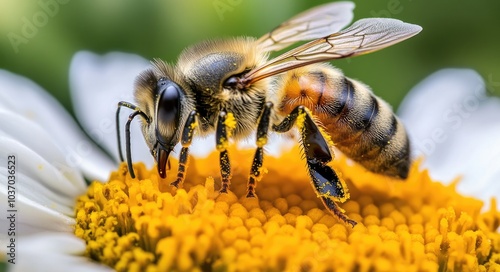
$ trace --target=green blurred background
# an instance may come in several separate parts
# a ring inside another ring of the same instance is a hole
[[[36,0],[30,1],[0,0],[0,67],[30,78],[57,97],[71,111],[68,89],[68,68],[73,54],[80,50],[89,50],[99,53],[121,51],[139,54],[149,59],[158,57],[173,63],[182,48],[206,38],[246,35],[258,37],[292,16],[308,8],[330,1],[252,0],[167,1],[151,0],[146,1],[116,0]],[[392,17],[420,25],[425,29],[418,36],[382,51],[349,60],[334,61],[350,77],[359,79],[371,86],[377,94],[396,107],[410,88],[432,72],[445,67],[469,67],[477,70],[486,80],[490,93],[500,94],[500,82],[499,51],[500,45],[500,1],[430,0],[385,0],[381,1],[356,1],[355,20],[367,17]],[[25,29],[32,23],[36,31]]]

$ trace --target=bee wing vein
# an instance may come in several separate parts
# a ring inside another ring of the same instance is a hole
[[[370,18],[358,20],[348,28],[342,31],[310,42],[298,47],[271,60],[262,66],[255,68],[246,75],[246,79],[249,83],[296,68],[318,62],[355,56],[372,52],[402,41],[415,35],[423,29],[420,26],[403,22],[399,20],[387,18]]]
[[[299,14],[291,18],[257,40],[257,44],[266,51],[277,51],[287,47],[296,42],[316,39],[338,31],[345,27],[348,23],[352,21],[354,4],[351,2],[336,2],[319,6],[305,12]]]

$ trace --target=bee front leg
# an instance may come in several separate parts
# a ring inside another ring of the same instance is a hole
[[[231,174],[231,167],[227,149],[229,141],[229,137],[232,129],[231,123],[235,121],[234,120],[231,113],[228,114],[224,111],[220,111],[217,124],[216,131],[216,148],[220,153],[220,166],[222,182],[220,193],[227,193],[230,184]],[[231,117],[228,116],[231,115]]]
[[[255,197],[255,193],[256,181],[260,180],[261,174],[261,170],[263,163],[263,146],[267,143],[268,137],[268,132],[270,124],[270,120],[271,112],[273,106],[273,102],[266,102],[262,111],[259,121],[257,129],[257,134],[256,141],[257,147],[252,164],[248,182],[247,193],[247,197]]]
[[[348,194],[339,178],[335,172],[327,163],[331,161],[332,157],[329,146],[330,146],[322,131],[314,121],[304,106],[297,106],[279,125],[273,125],[273,130],[277,132],[286,132],[290,130],[295,123],[298,126],[301,136],[305,155],[310,176],[317,194],[328,209],[346,223],[356,226],[356,222],[348,218],[334,200],[342,202],[348,198]]]
[[[197,111],[192,111],[187,118],[184,126],[181,137],[181,141],[182,147],[179,158],[179,163],[176,181],[172,182],[171,185],[177,188],[182,185],[185,177],[185,173],[187,169],[188,163],[189,147],[191,144],[193,137],[194,131],[197,125],[196,120]]]

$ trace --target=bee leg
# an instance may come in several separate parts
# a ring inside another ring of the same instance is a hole
[[[197,111],[192,111],[187,118],[185,125],[184,125],[181,137],[181,141],[182,147],[179,158],[179,163],[176,181],[172,182],[171,185],[177,188],[182,185],[185,177],[185,173],[187,169],[188,163],[189,147],[191,144],[193,137],[194,131],[197,125],[196,120]]]
[[[248,182],[247,195],[246,197],[255,197],[255,191],[256,183],[260,178],[261,172],[261,168],[263,164],[263,147],[267,142],[268,138],[268,132],[270,124],[270,120],[271,112],[273,106],[273,102],[266,102],[262,111],[261,115],[257,129],[257,134],[256,141],[257,147],[252,164]]]
[[[335,202],[334,199],[337,199],[342,202],[348,198],[348,194],[339,178],[335,172],[327,163],[331,161],[332,157],[328,143],[321,130],[312,118],[304,106],[297,106],[279,125],[273,125],[273,130],[279,132],[285,132],[289,130],[296,124],[299,128],[300,134],[310,176],[317,194],[322,200],[326,207],[343,221],[354,226],[356,222],[349,219]]]
[[[117,108],[116,115],[116,125],[117,139],[120,161],[124,161],[122,149],[121,144],[119,117],[121,107],[126,107],[135,111],[130,114],[127,122],[125,127],[126,135],[126,143],[127,163],[130,174],[132,178],[135,178],[135,174],[132,165],[131,152],[130,145],[131,147],[130,140],[130,125],[132,120],[138,115],[144,118],[148,124],[150,122],[149,117],[143,112],[135,105],[124,101],[120,101]]]
[[[227,149],[229,138],[230,130],[231,128],[226,124],[227,116],[226,111],[220,111],[217,124],[216,131],[216,148],[220,153],[220,168],[221,172],[222,184],[220,191],[220,193],[226,193],[229,188],[231,175],[231,167]]]
[[[349,218],[345,215],[344,210],[340,208],[336,202],[330,198],[326,197],[321,197],[321,199],[323,203],[332,213],[338,217],[343,221],[349,224],[353,227],[357,226],[357,222]]]

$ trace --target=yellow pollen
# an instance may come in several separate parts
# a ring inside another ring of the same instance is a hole
[[[419,170],[419,162],[413,165],[407,180],[402,182],[368,172],[361,167],[347,162],[344,156],[339,155],[331,164],[348,186],[351,198],[339,205],[348,217],[359,222],[354,228],[344,223],[325,209],[312,187],[298,148],[285,153],[279,158],[266,156],[264,176],[256,189],[257,198],[246,198],[247,182],[254,150],[236,150],[232,145],[229,149],[234,170],[229,194],[219,194],[220,183],[217,151],[205,158],[191,158],[183,189],[176,189],[168,185],[176,178],[177,163],[174,159],[165,180],[158,178],[156,168],[149,170],[141,163],[133,165],[138,179],[130,179],[125,163],[111,175],[107,183],[93,182],[85,195],[78,198],[75,213],[76,219],[75,234],[86,241],[86,255],[92,259],[109,266],[118,271],[320,271],[328,270],[343,271],[500,271],[500,213],[494,198],[487,211],[481,211],[483,203],[476,199],[462,196],[456,192],[454,184],[448,186],[432,180],[426,170]]]
[[[268,138],[266,137],[261,137],[257,139],[257,146],[259,147],[263,147],[267,144]]]
[[[198,123],[197,122],[193,122],[190,127],[190,128],[194,130],[198,125]]]
[[[297,117],[296,124],[299,130],[302,130],[303,129],[306,116],[306,113],[300,113]]]
[[[232,132],[236,127],[237,123],[235,118],[233,114],[234,113],[227,113],[226,119],[224,122],[227,128],[228,137],[230,137]]]

